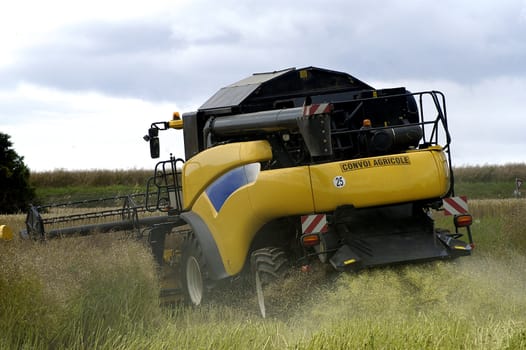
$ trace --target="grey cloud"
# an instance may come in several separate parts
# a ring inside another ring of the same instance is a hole
[[[225,44],[230,45],[239,38],[239,34],[232,30],[226,30],[193,40],[185,37],[183,33],[174,32],[168,22],[153,22],[117,23],[92,22],[62,29],[53,40],[42,45],[33,47],[23,52],[16,64],[7,71],[0,71],[0,84],[9,84],[13,86],[18,82],[23,81],[65,90],[94,90],[113,95],[135,97],[154,100],[173,100],[175,96],[181,95],[187,97],[190,85],[198,89],[201,76],[203,80],[206,74],[197,74],[188,67],[195,62],[195,58],[183,53],[193,47],[205,47]],[[214,55],[221,55],[212,49],[202,55],[207,59],[215,61]]]
[[[329,3],[306,1],[301,6],[291,3],[274,1],[250,3],[224,0],[219,8],[215,3],[197,1],[176,14],[167,14],[162,18],[116,23],[90,22],[62,29],[49,42],[23,51],[17,64],[8,71],[0,71],[0,84],[25,81],[66,90],[96,90],[107,94],[169,101],[204,100],[222,86],[257,71],[273,70],[294,66],[314,65],[347,71],[365,80],[392,79],[442,79],[468,83],[503,75],[524,75],[526,71],[522,62],[526,61],[526,22],[521,18],[522,2],[512,1],[505,6],[482,1],[476,5],[466,6],[454,1],[434,2],[393,1],[388,4],[380,1],[361,3],[338,1]]]
[[[114,54],[122,55],[127,54],[135,55],[140,53],[163,52],[172,49],[175,44],[182,44],[176,42],[172,36],[169,26],[155,23],[118,23],[96,22],[94,23],[87,23],[72,29],[71,38],[73,42],[78,39],[83,40],[87,40],[89,44],[85,50],[87,54],[101,55],[106,56]]]

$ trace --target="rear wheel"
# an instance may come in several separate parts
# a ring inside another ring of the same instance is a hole
[[[258,304],[262,317],[264,318],[271,314],[277,298],[280,298],[276,294],[276,281],[283,279],[289,268],[288,260],[285,251],[280,248],[272,247],[268,247],[253,251],[251,258],[251,265],[254,278]]]
[[[206,261],[202,252],[201,246],[194,234],[190,234],[183,243],[182,262],[181,267],[182,285],[186,301],[190,304],[196,306],[200,305],[206,297],[208,278]]]

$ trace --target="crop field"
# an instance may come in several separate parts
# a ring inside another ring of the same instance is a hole
[[[147,247],[141,243],[117,234],[109,234],[49,241],[44,244],[16,240],[0,243],[0,299],[1,349],[381,349],[526,349],[526,232],[525,228],[526,200],[520,199],[476,200],[470,203],[474,218],[473,233],[477,245],[473,255],[453,261],[377,269],[354,274],[330,274],[318,268],[306,273],[297,271],[275,291],[281,303],[277,317],[264,319],[259,316],[253,289],[238,282],[215,293],[210,302],[198,308],[177,305],[169,307],[159,305],[159,288],[156,268]],[[17,231],[23,227],[24,215],[0,216],[0,222],[11,226]],[[450,226],[450,218],[436,213],[436,220],[443,226]]]

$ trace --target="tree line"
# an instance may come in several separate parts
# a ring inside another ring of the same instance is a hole
[[[35,189],[30,185],[29,181],[30,173],[29,168],[25,165],[23,157],[18,155],[13,148],[13,144],[10,140],[10,136],[4,133],[0,133],[0,214],[11,214],[26,211],[27,207],[35,197]]]

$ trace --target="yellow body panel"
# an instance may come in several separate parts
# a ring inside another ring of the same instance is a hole
[[[253,186],[249,187],[251,206],[257,216],[266,222],[274,218],[307,213],[311,213],[315,210],[312,196],[310,175],[308,166],[262,171]]]
[[[272,151],[270,145],[265,141],[251,141],[253,142],[234,143],[222,145],[208,149],[196,155],[185,163],[182,170],[183,174],[182,178],[183,182],[183,209],[189,209],[201,193],[215,180],[228,171],[241,165],[257,162],[266,161],[272,159]]]
[[[316,165],[310,167],[315,208],[315,212],[322,212],[331,211],[342,205],[352,205],[357,208],[400,203],[430,198],[436,198],[445,195],[449,188],[449,182],[446,159],[440,147],[400,154]],[[336,177],[342,177],[339,188],[335,183]]]
[[[227,273],[233,275],[239,273],[243,267],[249,247],[257,231],[267,222],[275,218],[302,213],[313,212],[312,194],[310,190],[310,180],[308,174],[308,167],[300,167],[265,171],[260,173],[256,181],[240,188],[229,196],[218,214],[205,192],[200,196],[192,208],[206,223],[216,243]]]
[[[436,147],[393,155],[297,167],[260,171],[250,180],[224,195],[215,206],[207,193],[209,187],[221,175],[240,166],[269,159],[272,151],[266,142],[248,142],[221,146],[204,151],[193,158],[185,165],[184,173],[185,207],[190,207],[206,224],[215,242],[227,273],[233,275],[239,273],[244,266],[250,244],[258,231],[264,224],[275,218],[319,212],[330,212],[343,205],[362,207],[392,204],[444,196],[449,188],[448,169],[446,160],[441,148]]]

